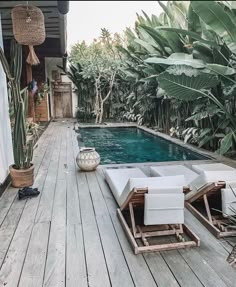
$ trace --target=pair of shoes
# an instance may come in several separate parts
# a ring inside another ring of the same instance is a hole
[[[24,188],[19,190],[18,193],[18,198],[21,199],[32,197],[39,195],[41,193],[38,190],[38,188],[24,187]]]

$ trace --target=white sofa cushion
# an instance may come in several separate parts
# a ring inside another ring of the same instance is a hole
[[[105,172],[105,178],[117,202],[119,205],[119,199],[127,183],[130,178],[143,178],[147,177],[140,169],[136,168],[120,168],[118,169],[106,169]]]
[[[184,224],[184,194],[145,194],[144,215],[144,225],[169,224]]]
[[[192,165],[192,167],[196,172],[200,173],[204,171],[224,171],[235,170],[235,169],[227,165],[220,163],[213,163],[209,164],[206,164]]]
[[[232,208],[236,209],[236,191],[234,188],[234,194],[230,188],[226,188],[221,190],[222,202],[222,208],[223,216],[227,217],[229,215],[235,215],[231,209]]]
[[[184,185],[186,186],[197,177],[198,177],[198,174],[187,167],[183,165],[168,165],[166,166],[160,166],[150,167],[151,175],[152,176],[169,176],[180,175],[184,175],[185,179],[185,181]]]

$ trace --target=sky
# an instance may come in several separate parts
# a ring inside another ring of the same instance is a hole
[[[70,51],[71,46],[79,41],[85,40],[88,44],[92,42],[94,38],[98,38],[100,35],[101,28],[106,28],[112,33],[118,32],[122,32],[127,27],[133,27],[136,19],[136,12],[140,14],[142,13],[141,10],[143,10],[149,15],[154,14],[158,15],[161,13],[161,9],[157,1],[70,1],[70,7],[69,12],[67,15],[67,21],[68,29],[67,27],[68,39],[68,51]]]

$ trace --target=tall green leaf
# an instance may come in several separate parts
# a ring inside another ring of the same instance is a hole
[[[199,34],[200,37],[202,32],[201,24],[199,18],[199,17],[193,10],[191,5],[189,6],[188,15],[188,30],[192,32],[196,32],[195,33]],[[191,42],[193,41],[191,38]]]
[[[205,66],[204,62],[198,59],[193,59],[192,55],[181,53],[173,53],[172,55],[165,59],[163,58],[154,57],[146,59],[145,62],[151,64],[173,65],[186,65],[197,69],[201,69],[205,68]]]
[[[232,41],[236,41],[236,27],[229,14],[226,13],[221,5],[214,1],[191,1],[191,5],[195,13],[220,36],[226,38],[224,39],[228,39],[229,36]]]
[[[225,76],[232,75],[236,73],[236,70],[233,68],[217,64],[207,64],[206,67],[217,74]]]
[[[225,136],[221,141],[221,143],[219,151],[220,154],[225,154],[233,145],[233,132],[231,132]]]
[[[157,27],[157,30],[163,30],[178,33],[182,35],[188,36],[194,39],[202,42],[203,43],[208,44],[208,45],[217,47],[218,44],[214,41],[210,41],[202,38],[198,33],[190,31],[183,29],[174,28],[166,27],[160,26],[162,27]]]

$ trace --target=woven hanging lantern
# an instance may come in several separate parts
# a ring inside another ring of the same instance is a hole
[[[41,10],[34,6],[22,5],[18,5],[12,9],[11,14],[12,21],[13,27],[13,33],[16,40],[19,44],[24,45],[29,45],[29,54],[27,58],[27,63],[31,65],[35,65],[39,64],[39,60],[35,53],[33,46],[42,44],[45,40],[45,31],[44,16]]]

